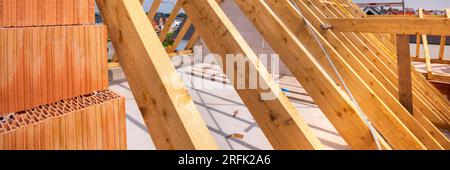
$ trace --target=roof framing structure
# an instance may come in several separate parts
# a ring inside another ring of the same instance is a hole
[[[352,149],[430,149],[435,150],[450,149],[450,142],[439,129],[450,129],[450,106],[448,100],[419,73],[415,70],[404,56],[408,53],[396,50],[401,38],[394,44],[391,34],[426,34],[449,35],[449,20],[445,18],[368,18],[353,2],[346,0],[233,0],[254,25],[268,43],[277,53],[329,120]],[[174,68],[170,63],[169,56],[161,43],[167,33],[166,27],[159,36],[153,29],[138,0],[96,0],[108,28],[112,41],[157,149],[217,149],[215,142],[189,96],[183,83],[177,76]],[[187,46],[191,47],[196,40],[201,38],[212,52],[219,54],[222,62],[227,62],[226,54],[241,54],[248,62],[248,67],[255,68],[260,81],[270,89],[240,89],[238,83],[232,84],[271,144],[274,149],[322,149],[322,145],[295,109],[258,58],[222,10],[217,0],[179,0],[168,20],[170,25],[181,8],[185,10],[190,19],[182,30],[182,34],[190,27],[195,27],[196,31]],[[276,97],[272,100],[261,100],[261,93],[268,91]],[[229,70],[223,68],[224,73],[231,79],[235,79],[236,68]],[[364,24],[376,25],[381,23],[389,24],[395,29],[389,30],[377,26],[371,27]],[[411,24],[408,28],[400,30],[407,24]],[[380,143],[382,148],[377,148],[376,143]]]

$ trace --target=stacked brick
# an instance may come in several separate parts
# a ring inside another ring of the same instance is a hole
[[[43,149],[47,150],[58,149],[126,149],[125,134],[125,116],[123,98],[107,90],[108,85],[107,64],[107,35],[105,26],[95,24],[95,0],[0,0],[0,149]]]
[[[53,150],[57,149],[64,150],[113,150],[126,149],[126,138],[123,130],[125,125],[124,104],[125,99],[110,91],[106,90],[61,101],[48,105],[44,105],[28,110],[9,114],[4,116],[0,116],[0,150]]]

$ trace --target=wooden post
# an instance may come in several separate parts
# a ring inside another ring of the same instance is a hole
[[[446,37],[447,39],[446,35],[442,35],[440,44],[439,59],[439,60],[443,61],[441,60],[444,60],[444,57],[446,45]],[[449,18],[450,18],[450,9],[446,9],[446,17]]]
[[[409,35],[397,35],[396,38],[397,50],[398,62],[398,66],[399,88],[399,100],[404,107],[412,114],[413,112],[413,99],[412,88],[411,67],[410,46],[410,42]]]

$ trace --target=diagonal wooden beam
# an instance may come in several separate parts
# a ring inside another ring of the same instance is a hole
[[[185,48],[185,50],[191,50],[195,44],[195,42],[199,39],[200,35],[196,29],[195,31],[191,38],[188,42]]]
[[[442,149],[433,138],[433,137],[424,130],[408,113],[391,93],[373,75],[377,69],[369,70],[365,67],[370,66],[370,62],[362,63],[364,56],[357,57],[351,52],[357,52],[359,49],[348,50],[349,45],[353,42],[347,42],[348,38],[330,30],[321,30],[321,23],[318,17],[324,11],[329,10],[324,6],[320,6],[313,11],[310,3],[295,1],[305,17],[310,21],[313,27],[321,31],[315,34],[322,34],[324,39],[322,39],[325,48],[328,54],[335,64],[345,82],[353,82],[348,85],[349,89],[353,94],[362,92],[361,86],[356,83],[354,75],[359,75],[359,78],[367,85],[369,91],[373,91],[381,100],[385,104],[387,109],[392,111],[401,121],[422,143],[428,147],[439,149]],[[357,95],[354,96],[366,114],[372,110],[363,108],[364,103],[368,101],[362,98],[358,99]],[[302,32],[300,27],[295,22],[291,22],[290,27],[295,32]],[[323,55],[315,55],[326,69],[328,62],[324,59]],[[307,35],[297,35],[298,38],[304,40],[304,42],[310,42],[304,38]],[[316,46],[311,45],[308,49],[320,49]],[[352,73],[347,71],[349,67],[355,71]],[[372,118],[368,114],[369,120],[374,121],[374,118]],[[395,87],[391,87],[393,92],[396,91]],[[320,4],[320,1],[312,1],[315,3]],[[299,12],[294,16],[299,17]],[[327,41],[332,44],[328,45],[327,46]],[[337,11],[332,11],[335,13],[340,13]],[[329,17],[330,14],[324,14]],[[377,101],[372,101],[370,103],[374,103]],[[291,20],[295,20],[291,16]],[[357,42],[362,44],[365,42]],[[281,18],[287,18],[286,16]],[[297,18],[299,21],[301,18]]]
[[[147,16],[150,21],[154,21],[153,20],[162,2],[162,0],[153,0],[153,2],[150,9],[149,10]],[[141,3],[142,5],[142,2],[145,0],[142,0]]]
[[[422,98],[428,100],[429,104],[439,110],[439,113],[443,116],[450,117],[450,102],[429,82],[423,77],[420,73],[413,69],[413,75],[414,81],[413,85],[418,85],[414,87],[418,91],[423,94]],[[373,42],[374,46],[369,47],[378,54],[383,54],[378,56],[383,57],[385,54],[387,56],[383,62],[392,62],[395,58],[393,51],[394,49],[392,44],[385,44],[381,43],[380,37],[370,37],[374,34],[368,34],[369,42]],[[365,16],[359,15],[352,16],[359,18]],[[396,69],[396,67],[388,67],[388,69]]]
[[[417,85],[417,91],[422,91],[421,93],[423,94],[422,98],[428,100],[432,106],[439,110],[439,112],[445,116],[450,114],[450,110],[448,101],[439,93],[435,87],[434,87],[420,75],[417,71],[413,69],[413,76],[415,79],[415,83],[412,84]],[[372,42],[376,45],[372,47],[369,48],[374,51],[378,52],[375,54],[383,54],[378,56],[383,57],[383,55],[390,56],[385,59],[388,59],[382,62],[391,62],[389,60],[395,60],[395,56],[391,56],[396,53],[392,53],[393,48],[391,44],[384,44],[379,42],[381,42],[379,38],[380,37],[369,37],[370,41],[368,42]],[[446,18],[443,16],[439,16],[439,18]],[[367,34],[367,36],[372,36],[372,34]],[[390,69],[396,67],[387,67]],[[358,16],[356,17],[360,17],[362,16]],[[431,16],[427,16],[425,17],[429,17]]]
[[[426,34],[420,33],[417,35],[421,35],[421,36],[423,43],[424,48],[425,60],[427,74],[427,78],[430,79],[432,78],[432,71],[431,62],[430,51],[428,41],[428,36]],[[419,18],[422,19],[424,18],[423,9],[419,9]],[[420,43],[418,43],[417,47],[420,47]],[[418,57],[421,54],[417,54]],[[418,40],[417,42],[419,42]]]
[[[421,125],[416,125],[407,123],[406,120],[398,115],[402,122],[410,126],[408,126],[418,138],[422,140],[420,136],[417,132],[414,132],[414,128],[418,128],[415,130],[421,130],[425,129],[436,141],[440,143],[442,147],[448,148],[450,143],[442,133],[432,124],[428,121],[424,121],[424,119],[416,119],[420,116],[426,115],[432,118],[436,118],[442,120],[437,114],[439,114],[437,109],[429,106],[429,101],[426,100],[427,96],[415,96],[423,92],[421,88],[416,88],[414,94],[413,98],[414,110],[413,119]],[[358,58],[367,58],[367,55],[376,54],[375,59],[378,57],[382,58],[386,57],[381,52],[375,51],[379,49],[373,47],[372,43],[377,41],[369,38],[368,35],[375,37],[380,38],[380,43],[387,44],[394,47],[388,49],[392,51],[389,55],[393,56],[392,61],[392,66],[387,67],[381,67],[380,70],[391,70],[397,72],[398,71],[397,60],[395,45],[391,43],[384,38],[386,34],[373,34],[351,33],[342,33],[346,35],[344,38],[351,38],[352,34],[357,39],[364,40],[360,44],[364,45],[358,49],[367,48],[367,52]],[[320,12],[329,11],[328,17],[347,17],[352,16],[356,14],[338,12],[338,10],[346,10],[344,9],[338,9],[332,6],[327,6],[327,10],[323,10]],[[391,82],[393,77],[396,85],[393,95],[398,97],[398,82],[397,75],[392,75],[391,76],[392,72],[385,72],[386,76],[389,77]],[[376,64],[384,61],[379,59],[375,60],[371,57],[371,63]],[[447,127],[446,123],[447,122],[443,121],[442,127]],[[322,5],[319,3],[315,3],[318,7]],[[361,41],[355,41],[351,40],[355,43],[359,43]],[[387,85],[382,83],[385,87],[389,87]],[[377,94],[383,95],[383,92]],[[346,1],[344,0],[335,0],[338,1]],[[317,2],[319,1],[313,0],[313,2]],[[413,68],[411,65],[411,71]]]
[[[120,62],[119,64],[120,60],[117,54],[118,53],[113,53],[113,56],[111,60],[113,63],[118,63],[116,64],[120,66]],[[139,0],[141,5],[143,5],[144,0]]]
[[[408,127],[414,127],[413,124],[416,124],[411,117],[404,117],[404,119],[408,120],[408,124],[404,124],[399,120],[397,116],[410,116],[406,110],[402,107],[400,103],[394,101],[397,100],[390,95],[380,96],[371,89],[372,84],[379,85],[375,78],[370,86],[364,82],[362,78],[345,62],[345,60],[334,51],[331,45],[318,34],[319,40],[322,41],[324,47],[330,53],[330,58],[335,64],[345,82],[363,111],[368,117],[374,125],[388,141],[392,145],[395,150],[403,147],[420,148],[424,148],[420,140],[412,133]],[[270,39],[274,39],[279,36],[269,36],[275,34],[275,32],[283,38],[295,40],[287,35],[283,35],[282,30],[287,28],[281,28],[283,24],[275,24],[275,21],[268,23],[272,19],[265,18],[260,24],[256,24],[260,31],[270,43]],[[300,42],[307,42],[309,43],[304,43],[308,50],[315,51],[322,51],[318,45],[311,45],[311,40],[315,42],[313,37],[308,34],[308,28],[306,28],[306,24],[298,24],[299,19],[292,19],[293,21],[297,21],[297,24],[291,24],[296,33],[303,33],[302,36],[296,36]],[[299,47],[292,47],[288,48],[290,43],[286,43],[276,51],[280,53],[281,56],[288,56],[305,55],[303,50]],[[427,132],[422,129],[417,129],[425,138],[428,143],[429,141],[430,147],[440,147]],[[283,40],[279,38],[277,42],[272,42],[271,46],[275,49],[275,45],[282,44]],[[247,7],[248,10],[255,9],[261,9],[256,7],[248,5],[241,5],[242,8]],[[397,135],[400,133],[411,140],[407,141]],[[391,103],[386,103],[384,98],[392,98],[389,100],[395,100]],[[268,13],[265,11],[256,11],[253,13],[262,14]],[[288,3],[288,1],[269,1],[268,2]],[[307,4],[302,4],[303,1],[299,1],[298,5],[303,7]],[[286,49],[296,49],[296,51],[287,52]],[[256,23],[256,17],[249,18]],[[395,127],[387,128],[386,123]],[[271,29],[263,31],[264,28],[268,28],[269,24]],[[399,130],[399,132],[392,132],[393,129]],[[370,73],[365,77],[372,77]],[[331,54],[337,55],[333,58]],[[383,90],[381,85],[379,91]],[[328,60],[326,58],[321,60],[323,61]],[[322,66],[328,63],[323,62]],[[301,60],[303,65],[305,60]],[[283,10],[287,8],[279,8]],[[295,15],[300,17],[300,14]],[[322,58],[326,57],[322,55]]]
[[[293,37],[295,37],[278,19],[274,13],[260,0],[249,1],[243,0],[235,0],[236,3],[253,23],[262,35],[274,50],[279,53],[281,58],[294,75],[300,82],[305,89],[322,111],[333,124],[349,145],[354,149],[377,149],[375,140],[371,134],[370,130],[361,117],[357,114],[356,109],[348,97],[335,83],[315,60],[311,54],[318,54],[307,51],[303,44]],[[295,20],[296,24],[300,25],[303,23],[302,20]],[[314,41],[311,38],[311,43]],[[285,9],[285,7],[280,8]]]
[[[228,78],[230,79],[237,92],[249,110],[271,144],[276,149],[319,149],[323,147],[308,126],[300,116],[296,109],[284,94],[281,93],[280,88],[275,82],[272,77],[259,59],[220,8],[219,4],[214,0],[186,0],[182,6],[205,42],[209,49],[220,57],[221,63],[228,63],[226,68],[221,65]],[[251,74],[250,69],[254,69],[261,85],[254,88],[248,88]],[[248,67],[246,66],[244,71],[240,70],[235,66],[236,62],[239,58],[248,62]],[[274,100],[268,100],[264,99],[264,94],[269,94]],[[245,75],[245,82],[234,81],[240,78]],[[239,77],[234,76],[238,72]],[[233,55],[242,55],[240,57]],[[234,66],[230,68],[227,66]]]
[[[434,87],[430,87],[432,88],[421,86],[423,85],[427,85],[430,83],[424,80],[422,76],[418,75],[415,70],[411,69],[412,71],[415,83],[413,83],[414,87],[414,106],[415,104],[414,118],[444,147],[447,149],[450,147],[448,139],[432,124],[427,119],[432,117],[423,118],[423,115],[430,116],[436,114],[442,114],[442,111],[449,111],[444,107],[433,104],[440,103],[440,97],[430,97],[435,92],[430,93],[430,91],[433,91]],[[397,59],[396,54],[388,51],[383,51],[383,49],[394,50],[393,48],[384,46],[385,45],[393,46],[393,44],[387,41],[381,42],[383,40],[372,39],[375,38],[380,38],[384,35],[361,34],[356,37],[363,39],[368,39],[363,42],[367,45],[369,50],[375,52],[378,57],[388,59],[386,60],[374,60],[374,64],[378,63],[389,62],[396,62]],[[336,10],[332,5],[327,8],[320,8],[320,12],[326,12],[330,9],[334,9],[327,14],[328,17],[335,17],[334,14],[339,14],[340,12]],[[392,69],[397,69],[397,65],[393,64],[392,67],[382,68],[387,70]],[[348,15],[351,17],[361,17],[354,13],[353,15]],[[365,55],[358,57],[361,58],[367,57],[369,53],[365,53]],[[430,109],[433,108],[431,113],[425,109]],[[320,3],[316,3],[316,5],[320,6]],[[375,44],[382,45],[380,46],[375,46]],[[338,17],[346,17],[342,15]],[[347,10],[352,12],[352,9]],[[385,58],[385,57],[390,55],[390,57]],[[341,2],[346,0],[340,0]],[[448,127],[447,125],[442,127]]]
[[[420,58],[421,45],[421,41],[422,37],[420,33],[417,33],[416,38],[416,53],[415,57],[418,58]]]
[[[157,149],[217,149],[217,145],[208,130],[200,114],[197,110],[182,81],[179,77],[161,43],[144,12],[138,0],[96,0],[97,4],[108,28],[113,43],[121,62],[125,73],[151,136]]]
[[[173,8],[171,13],[168,18],[162,31],[161,32],[159,37],[162,43],[166,38],[166,37],[170,30],[172,25],[179,13],[181,9],[182,5],[182,4],[184,0],[178,0],[174,7]]]
[[[325,103],[319,106],[330,121],[338,131],[344,139],[353,149],[374,149],[374,144],[360,139],[368,139],[372,138],[369,127],[366,125],[362,119],[357,119],[358,116],[354,116],[355,118],[336,119],[336,114],[339,115],[339,112],[332,112],[324,108],[329,105]],[[282,20],[284,24],[289,27],[292,32],[296,37],[303,42],[311,42],[309,43],[303,43],[307,49],[310,46],[315,46],[319,47],[319,44],[315,43],[315,39],[309,35],[303,18],[299,16],[297,11],[286,1],[276,1],[268,0],[267,3],[271,8]],[[327,65],[328,67],[322,66],[325,70],[333,79],[341,84],[338,77],[335,74],[333,69]],[[320,50],[308,50],[314,56],[322,56],[325,54]],[[351,124],[356,127],[350,129],[358,129],[358,131],[348,131],[348,125]],[[357,112],[352,112],[348,115],[354,114],[357,115]],[[267,18],[267,16],[260,16],[263,18]],[[320,100],[319,98],[315,98],[315,100]],[[296,67],[295,65],[290,67]]]
[[[192,24],[191,20],[188,18],[187,18],[183,26],[179,32],[173,44],[172,45],[172,50],[176,51],[177,48],[183,39],[186,34],[189,30],[191,28]]]
[[[397,58],[393,44],[385,40],[381,39],[384,35],[377,34],[347,33],[343,33],[347,35],[341,39],[350,38],[355,34],[357,39],[364,40],[362,41],[354,41],[360,50],[365,50],[364,55],[358,58],[369,57],[371,62],[365,65],[375,64],[391,82],[397,82],[397,75],[393,75],[392,71],[397,72],[397,67],[396,63]],[[421,86],[428,83],[422,76],[418,74],[416,70],[412,68],[413,78],[420,83],[413,83],[414,87],[414,96],[415,112],[414,116],[421,114],[418,112],[421,112],[429,118],[435,125],[445,129],[449,129],[449,125],[440,114],[448,111],[445,107],[439,106],[442,102],[442,98],[431,97],[427,91],[432,90],[434,87],[430,89]],[[332,6],[327,6],[329,8],[320,10],[324,12],[328,12],[327,9],[332,10],[328,13],[328,17],[345,17],[337,9]],[[439,136],[442,134],[438,131]],[[382,83],[387,87],[387,84]],[[429,132],[433,135],[435,133]],[[316,0],[311,2],[317,2]],[[341,14],[336,16],[335,14]],[[373,38],[379,38],[378,40]],[[388,51],[384,51],[385,48]]]
[[[440,128],[449,129],[448,123],[445,123],[442,118],[444,118],[445,114],[449,114],[448,101],[444,98],[442,96],[439,92],[414,69],[412,69],[413,76],[415,83],[413,83],[415,92],[414,98],[416,106],[421,110],[425,109],[429,109],[433,110],[433,114],[427,111],[424,111],[425,115],[436,125],[439,125]],[[371,53],[365,53],[366,57],[374,57],[369,54],[375,54],[378,58],[372,58],[374,59],[372,63],[378,65],[380,71],[383,71],[385,75],[388,75],[397,70],[395,49],[392,43],[382,42],[380,35],[376,36],[373,34],[368,34],[354,33],[359,35],[356,36],[362,39],[367,47],[363,48],[368,48],[368,52],[373,52]],[[396,81],[396,77],[386,76],[391,81]],[[355,14],[351,17],[362,17]],[[326,12],[328,10],[321,10]],[[333,17],[335,15],[329,15]],[[362,47],[358,47],[358,48],[362,49]],[[420,39],[420,35],[418,39]]]

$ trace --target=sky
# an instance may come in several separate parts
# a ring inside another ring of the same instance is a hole
[[[443,10],[446,8],[450,8],[450,0],[405,0],[405,4],[407,8],[413,8],[415,9],[422,8],[430,10],[433,9]],[[401,0],[352,0],[356,3],[379,2],[401,2]]]

